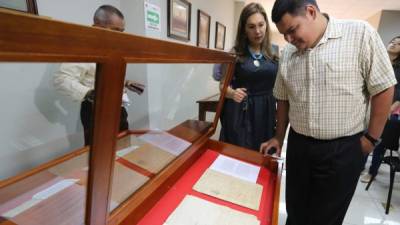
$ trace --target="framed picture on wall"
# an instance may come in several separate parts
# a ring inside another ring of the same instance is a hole
[[[0,8],[4,8],[14,10],[28,13],[35,14],[37,15],[38,13],[37,7],[36,0],[11,0],[13,1],[7,0],[0,0]]]
[[[185,0],[168,0],[168,25],[167,32],[168,36],[179,40],[188,41],[190,40],[191,16],[191,3]]]
[[[197,33],[197,46],[205,48],[209,48],[210,26],[211,18],[208,14],[207,15],[204,11],[198,10],[197,32]]]
[[[222,24],[218,22],[216,22],[216,25],[215,48],[220,50],[224,50],[225,45],[225,41],[226,27]]]

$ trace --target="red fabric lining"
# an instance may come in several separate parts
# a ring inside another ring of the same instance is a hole
[[[236,210],[254,215],[259,219],[262,225],[267,225],[271,224],[275,179],[277,177],[265,168],[261,168],[257,183],[263,185],[263,191],[259,210],[257,211],[244,207],[222,200],[194,191],[192,188],[197,181],[205,171],[206,169],[210,167],[214,160],[218,157],[219,153],[211,150],[207,150],[185,173],[167,193],[157,203],[142,219],[138,224],[141,225],[161,225],[166,221],[168,217],[180,203],[187,194],[192,195],[220,205],[226,206]]]

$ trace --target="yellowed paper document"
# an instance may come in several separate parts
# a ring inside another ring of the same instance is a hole
[[[115,161],[114,168],[114,173],[113,178],[112,191],[111,200],[115,202],[120,204],[145,183],[149,178],[134,171]]]
[[[180,204],[168,218],[164,225],[259,225],[260,223],[258,219],[253,215],[248,214],[223,206],[214,203],[189,195],[184,198],[184,200]]]
[[[80,155],[61,163],[56,165],[56,166],[50,168],[49,171],[54,174],[60,176],[65,177],[75,170],[81,170],[86,167],[88,167],[89,161],[89,154],[90,153],[86,152]]]
[[[263,188],[262,185],[243,180],[211,169],[208,169],[196,183],[193,189],[197,191],[217,198],[237,204],[251,209],[258,210],[259,208],[262,192]]]
[[[176,156],[153,145],[148,143],[145,143],[133,151],[121,157],[153,173],[157,173],[173,160]]]

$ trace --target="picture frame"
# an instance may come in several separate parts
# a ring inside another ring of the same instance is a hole
[[[184,41],[190,41],[191,19],[191,3],[185,0],[168,0],[168,16],[167,31],[168,37]]]
[[[215,41],[215,49],[224,50],[225,45],[226,27],[226,26],[218,22],[216,22],[216,26]]]
[[[38,15],[38,10],[36,0],[12,0],[14,1],[6,0],[0,0],[0,8],[11,9],[9,10],[14,10],[27,13]]]
[[[211,19],[210,15],[201,10],[198,10],[197,25],[197,45],[198,47],[209,48],[210,31]]]

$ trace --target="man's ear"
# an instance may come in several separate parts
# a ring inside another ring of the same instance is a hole
[[[307,5],[306,7],[305,5],[306,15],[310,16],[313,20],[315,20],[317,16],[317,11],[318,11],[316,7],[313,5]]]

